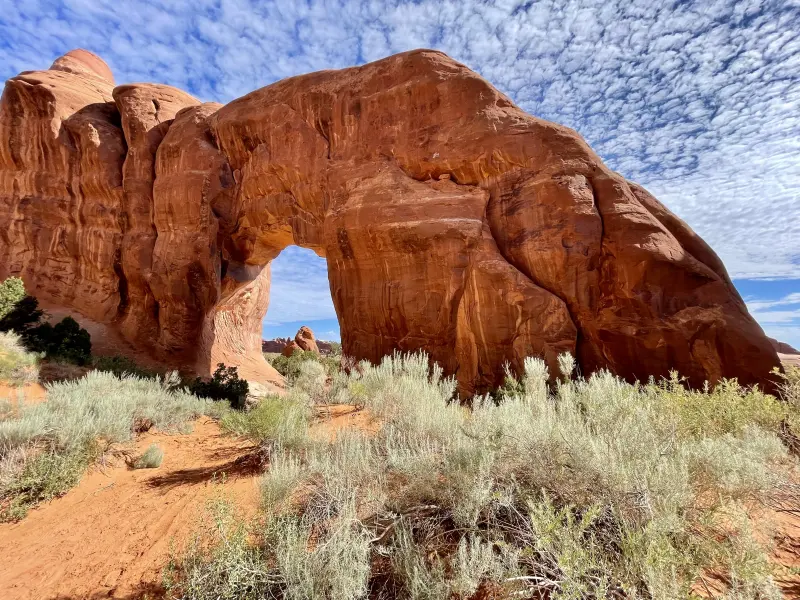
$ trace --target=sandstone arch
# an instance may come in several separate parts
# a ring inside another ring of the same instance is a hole
[[[60,58],[49,71],[22,74],[7,83],[0,108],[0,217],[7,231],[0,238],[0,277],[20,273],[37,294],[114,325],[129,340],[170,360],[193,365],[202,372],[219,360],[238,365],[251,379],[275,378],[260,354],[260,324],[269,299],[269,262],[290,243],[306,247],[325,257],[346,353],[373,361],[395,349],[424,349],[458,379],[464,395],[498,385],[505,361],[519,368],[523,356],[542,355],[553,368],[559,352],[574,351],[584,372],[606,367],[628,378],[664,375],[675,367],[696,385],[734,375],[743,382],[770,385],[768,372],[779,363],[777,355],[737,294],[718,257],[690,228],[641,188],[608,169],[575,131],[526,115],[481,77],[439,52],[422,49],[355,68],[315,73],[280,81],[225,105],[203,103],[169,86],[137,84],[114,87],[109,74],[85,50]]]

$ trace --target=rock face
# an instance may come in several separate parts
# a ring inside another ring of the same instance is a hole
[[[781,354],[792,355],[800,355],[800,351],[799,351],[790,345],[786,343],[770,337],[769,340],[773,347],[777,352]]]
[[[319,349],[312,330],[306,326],[302,326],[298,331],[294,339],[286,344],[282,349],[281,352],[283,356],[290,357],[296,350],[309,351],[320,355],[320,349]]]
[[[320,352],[313,332],[308,326],[302,326],[298,331],[295,337],[295,341],[300,348],[305,351],[310,351],[319,354]]]
[[[238,365],[250,379],[278,378],[260,355],[260,323],[269,302],[269,262],[291,243],[325,256],[345,354],[375,361],[393,350],[425,350],[457,379],[464,396],[499,385],[505,362],[519,369],[525,356],[542,356],[555,373],[558,353],[574,352],[584,374],[605,367],[629,379],[661,376],[676,368],[694,385],[735,376],[743,383],[772,386],[769,371],[779,364],[774,348],[748,313],[715,253],[684,223],[647,192],[606,167],[575,131],[527,115],[478,75],[437,51],[414,51],[355,68],[294,77],[258,90],[225,106],[203,103],[169,86],[146,84],[114,86],[110,70],[99,58],[85,51],[72,51],[47,71],[23,73],[7,82],[0,109],[0,276],[21,275],[35,294],[115,325],[127,340],[170,361],[180,361],[206,373],[219,361]]]

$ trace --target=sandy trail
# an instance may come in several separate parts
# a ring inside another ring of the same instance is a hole
[[[16,407],[21,399],[24,404],[32,404],[43,401],[46,396],[46,389],[39,383],[30,383],[23,386],[11,386],[5,383],[0,383],[0,400],[10,401]]]
[[[251,443],[223,434],[213,419],[201,418],[195,422],[193,431],[186,435],[151,432],[141,434],[129,449],[131,457],[139,456],[151,443],[157,443],[165,453],[162,465],[155,469],[131,470],[120,457],[113,466],[94,467],[65,496],[39,506],[17,524],[0,524],[0,599],[5,600],[66,600],[112,598],[132,599],[161,597],[162,571],[174,550],[179,550],[197,529],[206,501],[216,488],[234,499],[246,513],[255,513],[259,498],[257,479],[263,469]],[[310,433],[318,439],[333,439],[343,428],[357,428],[373,432],[378,426],[366,413],[351,406],[335,405],[319,409]],[[30,386],[26,401],[43,399],[41,387]]]
[[[155,441],[164,451],[163,465],[155,469],[131,470],[119,459],[114,467],[94,468],[65,496],[36,508],[20,523],[0,525],[0,596],[3,600],[126,598],[158,597],[162,570],[170,558],[171,547],[180,548],[194,531],[207,499],[214,488],[220,486],[234,497],[245,510],[254,509],[258,501],[257,476],[261,466],[251,459],[252,447],[249,443],[222,434],[215,421],[203,417],[197,421],[192,433],[184,435],[146,433],[138,437],[132,453],[135,457]],[[222,472],[227,475],[223,484],[215,484]]]

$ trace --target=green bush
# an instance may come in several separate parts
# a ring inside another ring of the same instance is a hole
[[[293,397],[266,396],[262,398],[259,404],[251,410],[245,412],[241,411],[233,411],[222,417],[220,424],[223,429],[236,435],[249,438],[261,445],[271,447],[278,446],[296,448],[304,447],[308,442],[308,427],[310,415],[308,409],[304,403]]]
[[[84,329],[71,317],[67,316],[54,326],[49,323],[44,323],[27,331],[25,337],[28,346],[36,351],[45,353],[48,359],[58,360],[80,365],[85,365],[91,362],[91,341],[90,334]]]
[[[282,375],[286,378],[287,382],[292,383],[300,376],[301,371],[301,367],[305,362],[312,361],[322,364],[328,376],[332,376],[339,371],[340,361],[339,357],[332,356],[326,357],[311,351],[307,351],[295,349],[292,355],[288,357],[282,355],[278,355],[271,359],[272,366]]]
[[[38,308],[38,301],[35,297],[29,296],[23,296],[0,320],[0,331],[14,331],[24,336],[30,329],[38,325],[44,314],[42,310]]]
[[[771,431],[778,430],[790,407],[773,396],[762,392],[757,389],[742,389],[735,380],[723,380],[712,389],[701,390],[691,390],[685,387],[677,374],[673,373],[670,379],[661,383],[647,386],[646,393],[654,395],[665,410],[674,414],[684,434],[700,438],[723,435],[727,433],[739,434],[749,425],[757,425]]]
[[[11,277],[0,283],[0,322],[5,318],[26,295],[23,280],[16,277]]]
[[[205,380],[199,377],[189,384],[189,390],[199,397],[217,400],[228,400],[233,408],[244,408],[249,389],[248,381],[239,378],[237,367],[225,367],[224,363],[219,363],[211,379]]]
[[[67,316],[54,326],[49,323],[40,323],[44,313],[38,306],[38,299],[26,295],[22,280],[18,278],[9,278],[0,285],[0,332],[14,331],[20,335],[23,343],[30,351],[42,353],[49,359],[81,365],[87,365],[91,359],[91,335],[71,317]]]

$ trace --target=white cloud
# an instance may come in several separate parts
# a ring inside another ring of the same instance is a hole
[[[761,324],[767,335],[784,342],[788,343],[796,348],[800,348],[800,293],[791,293],[776,300],[748,300],[747,306],[752,316]]]
[[[288,322],[306,322],[327,319],[337,319],[330,292],[325,259],[319,257],[310,250],[293,246],[287,248],[271,263],[272,271],[272,280],[270,292],[270,302],[265,320],[265,325],[276,325]]]
[[[666,3],[643,0],[505,0],[492,3],[480,0],[322,0],[261,2],[245,0],[159,0],[121,3],[116,0],[0,1],[0,75],[11,76],[23,70],[47,67],[56,56],[74,47],[88,47],[107,59],[119,82],[154,81],[179,86],[207,100],[226,101],[281,78],[316,70],[349,66],[420,46],[439,48],[482,74],[532,114],[577,128],[613,169],[644,185],[685,220],[716,249],[734,277],[773,278],[800,277],[800,34],[800,6],[793,0],[712,0]],[[285,319],[284,310],[305,311],[322,319],[331,314],[326,279],[297,267],[291,284],[276,281],[269,319]]]

